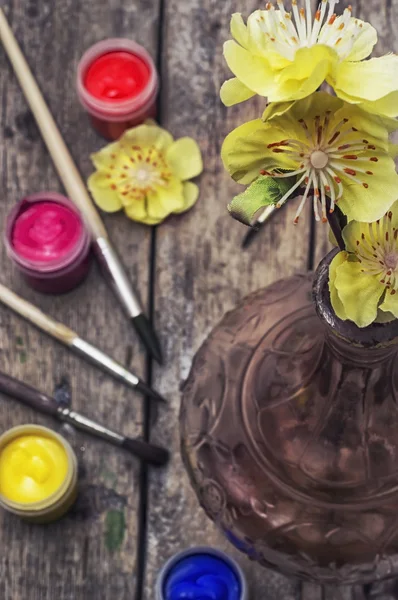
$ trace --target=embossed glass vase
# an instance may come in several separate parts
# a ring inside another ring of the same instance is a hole
[[[182,455],[192,483],[203,508],[236,547],[264,566],[322,583],[366,583],[398,574],[398,371],[397,367],[398,323],[376,324],[364,329],[338,319],[331,308],[328,287],[328,271],[333,252],[320,265],[314,279],[311,275],[295,276],[278,282],[248,297],[216,327],[196,355],[189,378],[184,386],[180,418]]]

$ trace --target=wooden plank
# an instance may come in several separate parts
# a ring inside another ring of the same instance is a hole
[[[86,436],[68,432],[80,458],[81,488],[78,503],[70,515],[59,523],[45,528],[31,527],[4,513],[0,513],[0,536],[3,550],[0,557],[0,597],[6,600],[67,600],[133,598],[136,587],[136,573],[139,490],[139,464],[129,455]],[[8,16],[72,152],[85,177],[92,171],[89,154],[105,144],[91,129],[76,97],[74,83],[77,61],[85,49],[98,40],[117,35],[135,38],[156,55],[159,0],[107,0],[44,2],[9,0]],[[142,398],[75,357],[5,309],[0,308],[0,343],[1,369],[49,393],[65,378],[70,386],[74,407],[133,436],[143,434]],[[141,375],[145,375],[145,356],[112,293],[94,266],[87,282],[77,290],[63,297],[44,297],[28,289],[8,260],[3,247],[0,251],[2,268],[1,280]],[[2,228],[7,214],[16,201],[26,194],[45,189],[61,190],[48,155],[3,52],[0,52],[0,91],[1,129],[0,160],[2,167],[0,186]],[[150,232],[145,228],[134,224],[121,215],[105,217],[106,225],[146,306],[147,301],[150,243]],[[59,426],[1,397],[1,430],[26,422],[45,423],[59,430]]]
[[[163,121],[176,137],[190,135],[199,141],[204,155],[205,171],[200,181],[201,195],[196,207],[189,214],[170,219],[157,230],[155,320],[166,351],[167,369],[155,369],[154,382],[170,400],[169,410],[162,413],[152,431],[153,439],[159,439],[174,452],[169,470],[151,474],[149,501],[148,550],[145,599],[152,600],[156,574],[169,556],[182,549],[200,544],[222,547],[237,556],[201,510],[189,484],[179,456],[178,416],[180,400],[179,385],[187,377],[194,353],[223,314],[248,293],[277,279],[306,269],[308,254],[308,221],[298,228],[293,225],[295,206],[280,211],[247,251],[241,252],[240,245],[246,229],[228,217],[226,205],[240,187],[235,185],[223,170],[219,156],[221,144],[226,134],[243,121],[260,116],[265,101],[256,100],[229,110],[223,107],[218,96],[220,85],[229,75],[222,56],[222,44],[229,36],[229,22],[231,13],[242,10],[242,3],[237,0],[191,0],[187,1],[167,0],[165,7],[163,66],[164,91],[162,97]],[[263,569],[239,555],[238,558],[249,578],[253,598],[261,598],[293,600],[300,590],[297,583]],[[245,1],[245,15],[258,8],[257,0]]]

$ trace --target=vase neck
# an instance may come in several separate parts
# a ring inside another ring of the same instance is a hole
[[[329,288],[329,270],[330,264],[337,251],[335,250],[325,257],[317,269],[314,280],[313,293],[317,313],[326,330],[326,337],[327,345],[334,355],[338,357],[340,361],[353,363],[364,367],[378,364],[391,358],[398,351],[398,318],[387,323],[375,322],[364,328],[360,328],[354,323],[348,320],[344,321],[338,318],[333,309],[331,302]]]
[[[391,360],[398,351],[397,343],[393,343],[389,345],[366,348],[359,346],[340,338],[331,329],[327,328],[325,338],[327,347],[330,351],[340,362],[354,366],[371,368],[379,366],[383,362]]]

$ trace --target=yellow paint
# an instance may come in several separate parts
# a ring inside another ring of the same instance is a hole
[[[9,501],[22,504],[29,504],[45,500],[57,492],[66,479],[68,472],[68,457],[64,448],[57,439],[47,436],[42,432],[29,435],[22,435],[10,440],[2,449],[0,455],[0,494]]]

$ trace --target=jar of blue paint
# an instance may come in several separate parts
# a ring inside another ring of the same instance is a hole
[[[156,585],[155,600],[248,600],[248,586],[244,575],[238,564],[226,554],[216,549],[208,547],[196,547],[182,552],[171,558],[160,571]]]

